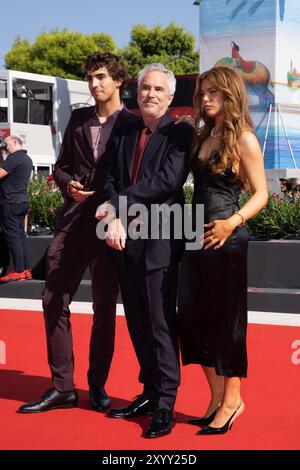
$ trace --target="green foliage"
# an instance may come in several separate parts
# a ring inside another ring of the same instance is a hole
[[[193,193],[194,187],[192,183],[188,181],[187,181],[184,186],[183,188],[185,201],[185,204],[191,204],[192,202]]]
[[[282,199],[277,195],[270,193],[267,205],[255,216],[246,223],[247,227],[253,235],[262,234],[273,239],[277,239],[282,238],[288,235],[296,235],[300,236],[300,198],[291,203]],[[56,188],[50,192],[47,187],[47,179],[42,179],[34,178],[30,181],[29,188],[29,196],[32,224],[38,224],[42,226],[46,226],[54,230],[56,221],[63,202],[60,191]],[[187,182],[184,186],[185,204],[191,204],[193,193],[193,183]],[[251,196],[251,193],[241,194],[240,203],[241,208]]]
[[[109,34],[103,33],[95,33],[88,35],[75,31],[55,29],[49,32],[43,32],[38,36],[33,44],[19,36],[15,40],[12,47],[5,56],[5,68],[72,79],[82,79],[84,75],[83,64],[87,55],[97,51],[109,51],[119,54],[127,64],[129,73],[132,77],[136,77],[139,70],[148,64],[159,61],[165,63],[175,74],[197,73],[199,59],[198,52],[194,50],[195,44],[195,37],[182,27],[171,22],[164,30],[159,24],[149,29],[144,25],[135,25],[132,30],[130,44],[117,52],[115,42]]]
[[[268,204],[255,216],[246,223],[247,227],[254,234],[263,234],[273,239],[277,239],[282,238],[288,235],[300,235],[300,199],[291,202],[284,200],[275,194],[269,194]],[[250,197],[252,195],[248,193],[241,196],[240,205],[244,205]]]
[[[28,71],[28,67],[30,63],[30,56],[31,46],[28,40],[20,38],[22,37],[18,35],[14,42],[11,50],[5,55],[6,67],[13,70]]]
[[[149,29],[144,25],[135,25],[132,30],[130,42],[128,46],[120,50],[119,53],[124,59],[128,67],[129,74],[133,77],[137,76],[139,70],[148,64],[155,62],[164,62],[175,74],[193,73],[197,73],[199,69],[198,65],[199,59],[198,51],[194,51],[195,41],[193,34],[189,33],[182,27],[171,22],[164,30],[159,24]]]
[[[300,236],[300,198],[292,202],[284,200],[275,194],[269,194],[268,204],[255,216],[251,219],[247,221],[246,226],[253,235],[264,235],[272,239],[279,239],[291,235],[295,235]],[[193,193],[193,184],[188,182],[184,186],[185,204],[191,204]],[[240,198],[240,207],[242,207],[248,200],[251,196],[251,193],[243,193]]]
[[[63,202],[63,199],[60,191],[55,186],[53,190],[49,190],[47,186],[47,182],[46,178],[42,178],[42,179],[34,177],[30,181],[28,190],[29,196],[30,211],[31,223],[35,225],[36,224],[47,227],[54,231],[57,218]]]
[[[49,32],[44,32],[37,36],[36,41],[31,45],[25,40],[18,36],[9,52],[5,56],[5,62],[6,68],[11,69],[60,77],[72,79],[83,79],[84,75],[84,70],[83,65],[87,55],[97,51],[109,51],[114,52],[116,46],[111,36],[105,33],[94,33],[90,35],[86,35],[75,31],[61,30],[57,29]]]

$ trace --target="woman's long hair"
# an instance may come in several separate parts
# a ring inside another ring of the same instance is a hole
[[[213,173],[224,173],[226,169],[230,168],[235,169],[240,159],[239,152],[238,141],[243,131],[246,130],[253,132],[253,125],[249,111],[247,94],[243,80],[237,72],[227,67],[215,67],[199,75],[197,82],[193,100],[196,131],[196,135],[193,147],[195,151],[200,148],[203,142],[209,135],[215,124],[213,119],[208,117],[205,112],[202,102],[201,89],[202,82],[206,79],[211,83],[212,87],[224,93],[224,109],[223,134],[218,159],[212,163],[212,169]],[[205,124],[199,127],[202,120]]]

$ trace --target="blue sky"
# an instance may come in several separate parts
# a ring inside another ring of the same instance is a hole
[[[150,27],[158,23],[164,27],[172,21],[181,25],[196,36],[198,46],[199,22],[199,7],[193,5],[193,0],[93,0],[52,0],[46,2],[42,0],[1,0],[0,57],[0,68],[3,68],[4,60],[4,55],[11,47],[15,38],[18,34],[32,42],[38,34],[44,30],[48,31],[57,27],[77,30],[85,34],[96,32],[107,32],[113,37],[119,47],[126,45],[129,40],[132,26],[140,22]]]

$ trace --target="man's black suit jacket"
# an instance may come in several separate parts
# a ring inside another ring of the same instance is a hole
[[[139,118],[125,108],[120,111],[107,144],[105,152],[96,162],[94,156],[92,140],[90,128],[95,111],[95,106],[85,108],[81,108],[73,111],[64,135],[63,141],[59,156],[54,168],[54,178],[62,193],[64,198],[64,203],[57,222],[56,230],[70,231],[77,227],[83,217],[89,220],[93,227],[96,223],[95,214],[97,206],[103,201],[103,179],[105,171],[105,163],[107,155],[110,154],[112,147],[112,141],[114,134],[120,132],[139,120]],[[87,199],[84,203],[78,203],[68,195],[67,186],[71,180],[76,180],[83,184],[87,190],[95,190],[95,194]]]
[[[175,123],[167,112],[161,121],[159,126],[151,136],[145,148],[135,184],[131,185],[130,181],[136,145],[141,127],[142,120],[132,123],[124,134],[115,135],[115,147],[110,163],[107,167],[104,188],[106,197],[119,213],[119,196],[127,196],[127,208],[137,203],[145,205],[149,212],[149,220],[151,204],[166,204],[170,206],[176,203],[184,206],[183,186],[188,174],[188,158],[193,136],[193,130],[191,126],[185,123]],[[145,263],[145,268],[149,271],[169,266],[180,259],[184,246],[184,240],[161,239],[133,240],[127,239],[125,256],[134,264],[143,259]]]

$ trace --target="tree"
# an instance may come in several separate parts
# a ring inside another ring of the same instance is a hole
[[[44,32],[37,36],[36,41],[31,45],[28,41],[18,36],[9,52],[5,56],[5,68],[29,72],[74,79],[82,79],[84,76],[84,70],[83,65],[87,55],[97,51],[108,52],[106,51],[114,52],[116,48],[115,42],[109,34],[103,33],[94,33],[90,35],[86,35],[75,31],[61,30],[57,29],[49,32]]]
[[[199,69],[199,53],[194,50],[195,46],[195,37],[181,26],[171,23],[164,30],[159,24],[149,29],[144,25],[135,25],[132,30],[130,42],[128,46],[120,50],[119,53],[124,59],[127,64],[129,73],[132,77],[136,77],[139,70],[148,64],[155,62],[164,62],[175,74],[193,73],[197,73]]]
[[[5,66],[9,69],[75,79],[82,79],[84,75],[83,64],[87,55],[97,51],[108,51],[117,53],[122,56],[128,67],[129,74],[135,78],[139,70],[147,64],[160,61],[166,64],[173,72],[178,74],[198,72],[199,53],[194,50],[195,44],[195,37],[182,27],[171,22],[164,30],[159,24],[149,29],[144,25],[135,25],[131,32],[131,39],[128,46],[116,52],[116,43],[108,33],[95,33],[88,35],[73,31],[55,29],[49,32],[44,32],[38,35],[34,43],[30,44],[28,40],[18,36],[14,42],[12,47],[5,56]]]

